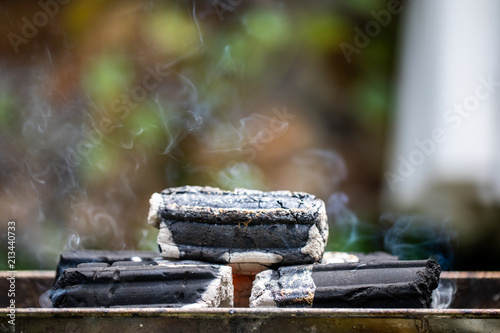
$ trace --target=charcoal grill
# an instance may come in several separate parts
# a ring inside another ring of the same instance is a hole
[[[275,332],[279,331],[304,332],[353,332],[496,332],[500,331],[500,272],[442,272],[441,280],[455,282],[457,290],[453,301],[448,309],[263,309],[235,308],[201,309],[193,310],[149,308],[77,308],[65,309],[39,308],[39,296],[52,285],[55,273],[51,271],[19,271],[16,276],[16,332],[146,332],[157,331],[182,332]],[[0,300],[2,323],[1,329],[8,332],[11,327],[6,321],[8,298],[3,296]],[[9,272],[0,272],[0,293],[7,296]]]

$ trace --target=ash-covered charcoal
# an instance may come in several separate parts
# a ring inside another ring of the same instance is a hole
[[[331,252],[329,251],[324,253],[321,263],[324,264],[338,263],[357,262],[365,263],[368,262],[384,261],[393,260],[398,260],[398,257],[385,252],[358,253],[356,252],[352,253],[342,252]]]
[[[257,274],[254,282],[250,299],[250,307],[309,307],[332,308],[430,308],[433,290],[437,288],[441,269],[438,263],[434,260],[410,261],[401,261],[391,260],[385,262],[349,263],[310,265],[282,267],[277,270],[268,270]]]
[[[235,269],[235,273],[256,273],[268,268],[280,265],[293,265],[320,262],[328,236],[328,227],[324,202],[309,194],[297,192],[282,191],[266,192],[243,189],[228,191],[210,187],[186,186],[167,189],[160,193],[153,194],[150,201],[151,206],[148,219],[149,223],[160,229],[158,239],[162,257],[170,258],[202,260],[223,264],[230,264]]]
[[[356,263],[360,261],[359,257],[351,253],[343,252],[331,252],[329,251],[324,253],[322,259],[321,263],[324,264],[341,263],[352,262]]]
[[[69,268],[64,271],[51,290],[49,297],[54,308],[73,307],[173,307],[190,308],[233,307],[232,269],[227,266],[198,263],[185,263],[178,262],[174,264],[163,261],[158,261],[155,266],[144,263],[132,263],[128,262],[123,265],[116,263],[109,267],[103,267],[99,262],[93,267],[89,264],[81,265],[84,267]]]
[[[106,263],[110,265],[118,261],[151,261],[155,258],[159,258],[161,254],[157,252],[141,251],[111,251],[89,250],[80,251],[66,252],[61,254],[56,271],[56,281],[62,272],[67,268],[73,268],[84,263]]]

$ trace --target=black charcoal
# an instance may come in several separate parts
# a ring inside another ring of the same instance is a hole
[[[223,264],[231,264],[237,273],[255,273],[271,267],[320,262],[328,236],[328,227],[324,202],[307,193],[283,191],[265,192],[253,190],[239,189],[227,191],[211,187],[185,186],[186,187],[171,188],[152,195],[150,202],[151,206],[148,219],[149,223],[160,229],[158,239],[162,256],[167,258],[200,260]]]
[[[66,252],[61,254],[56,271],[56,281],[64,269],[69,268],[74,268],[83,263],[106,263],[110,265],[118,261],[129,261],[131,262],[150,261],[161,256],[158,252],[138,251],[111,251],[89,250],[80,251]]]
[[[430,308],[433,291],[439,284],[440,266],[435,260],[409,261],[390,260],[359,263],[345,263],[295,266],[282,267],[277,270],[268,270],[257,274],[253,286],[250,301],[250,307],[309,307],[332,308]]]
[[[104,267],[98,263],[92,266],[86,263],[85,267],[69,268],[65,269],[50,291],[50,298],[53,307],[171,307],[194,308],[223,307],[233,307],[233,299],[232,271],[230,267],[218,265],[198,263],[172,263],[159,260],[156,265],[136,264],[126,263],[125,267],[117,263],[110,267]]]

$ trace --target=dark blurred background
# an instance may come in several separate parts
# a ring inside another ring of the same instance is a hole
[[[434,257],[453,270],[498,270],[500,266],[499,212],[496,204],[485,204],[470,195],[452,196],[454,205],[462,209],[434,210],[438,202],[416,201],[403,206],[386,194],[387,182],[385,175],[395,139],[394,133],[404,25],[410,11],[409,2],[376,1],[326,1],[304,2],[259,1],[43,1],[37,2],[1,1],[0,8],[0,184],[1,258],[7,258],[7,221],[16,220],[17,269],[54,269],[60,252],[75,249],[156,250],[156,230],[146,223],[150,195],[168,187],[186,185],[210,185],[228,189],[244,187],[266,190],[284,189],[310,192],[326,201],[330,220],[329,250],[366,252],[381,250],[391,251],[409,259]],[[488,226],[469,240],[467,231],[473,225]],[[450,190],[439,192],[444,196],[457,192],[453,183]],[[0,261],[0,270],[5,268],[7,259]]]

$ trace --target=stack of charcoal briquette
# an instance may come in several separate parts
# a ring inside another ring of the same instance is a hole
[[[439,284],[440,266],[433,260],[401,261],[391,255],[377,253],[368,255],[324,252],[328,234],[328,225],[324,202],[307,193],[283,191],[266,192],[243,189],[227,191],[211,187],[186,186],[169,189],[153,194],[150,200],[149,223],[159,229],[158,242],[160,253],[148,252],[118,252],[86,251],[61,254],[56,281],[50,292],[52,307],[180,307],[184,308],[245,306],[260,307],[425,308],[430,306],[432,292]]]

